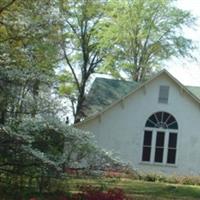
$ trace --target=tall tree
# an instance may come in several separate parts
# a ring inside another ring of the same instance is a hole
[[[191,56],[191,51],[194,47],[194,46],[191,40],[183,36],[182,27],[192,25],[195,20],[193,16],[188,12],[175,7],[174,0],[117,0],[111,0],[107,6],[107,19],[102,22],[104,25],[100,35],[102,47],[106,47],[108,50],[106,61],[103,70],[110,72],[116,76],[120,76],[122,71],[126,73],[130,79],[137,81],[144,81],[152,71],[159,68],[162,63],[173,56],[183,56],[181,57]]]
[[[102,60],[102,57],[98,48],[98,40],[97,36],[98,28],[97,30],[98,25],[102,18],[103,14],[103,9],[104,3],[98,0],[90,1],[92,0],[72,0],[64,1],[60,5],[61,13],[62,11],[63,27],[62,26],[63,39],[61,45],[63,55],[67,66],[63,75],[61,75],[61,92],[69,96],[72,104],[74,117],[76,119],[73,121],[77,122],[83,117],[81,111],[82,104],[84,100],[85,96],[86,86],[89,79],[94,72],[95,72]],[[66,79],[63,78],[66,77]]]
[[[54,69],[56,65],[56,61],[58,56],[58,49],[56,44],[57,38],[57,28],[58,20],[56,14],[56,1],[52,0],[36,1],[27,0],[26,2],[21,0],[14,0],[10,1],[2,1],[0,5],[0,97],[0,104],[2,105],[0,109],[0,123],[4,123],[10,117],[18,118],[23,113],[27,113],[35,117],[39,105],[37,101],[39,94],[39,89],[41,85],[50,83],[50,77],[54,75]],[[28,99],[32,101],[27,102]]]

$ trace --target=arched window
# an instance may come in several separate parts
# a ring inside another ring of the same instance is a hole
[[[176,119],[170,114],[166,112],[157,112],[153,114],[148,118],[148,119],[145,125],[145,127],[159,128],[170,129],[178,129],[178,125]]]
[[[166,112],[156,112],[149,117],[146,122],[145,125],[144,137],[143,144],[142,161],[153,163],[175,164],[176,158],[177,144],[178,124],[174,116]]]

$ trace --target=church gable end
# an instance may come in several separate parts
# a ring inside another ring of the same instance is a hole
[[[200,91],[198,87],[185,87],[167,72],[162,70],[157,76],[146,82],[130,89],[122,98],[116,99],[104,108],[97,114],[77,124],[77,127],[94,133],[98,144],[102,147],[106,149],[117,153],[122,161],[128,162],[135,168],[141,171],[150,172],[157,172],[183,174],[192,172],[197,173],[200,169],[199,160],[195,156],[199,150],[200,138],[199,132],[200,116],[198,92]]]

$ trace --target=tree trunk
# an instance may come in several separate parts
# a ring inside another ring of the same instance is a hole
[[[74,118],[74,123],[76,123],[80,122],[81,118],[83,117],[81,111],[83,103],[85,98],[84,93],[85,88],[83,89],[82,90],[78,98],[76,109],[76,112]]]
[[[36,80],[33,85],[32,92],[34,103],[33,108],[31,113],[31,117],[35,118],[34,117],[36,116],[38,109],[38,104],[37,99],[39,95],[39,89],[40,81],[38,80]]]

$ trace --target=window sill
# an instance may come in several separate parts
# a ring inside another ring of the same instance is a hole
[[[175,164],[160,163],[158,163],[152,162],[154,163],[150,162],[145,162],[141,161],[140,163],[139,161],[139,164],[144,165],[156,166],[163,167],[169,167],[176,168],[179,167]]]

